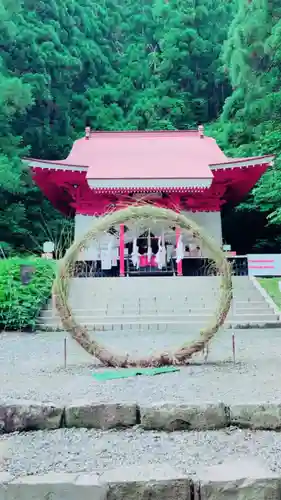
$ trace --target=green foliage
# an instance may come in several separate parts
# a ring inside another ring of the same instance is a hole
[[[220,144],[230,156],[248,156],[268,154],[276,154],[276,159],[273,167],[269,169],[252,191],[247,200],[238,208],[246,213],[263,212],[267,217],[267,224],[276,224],[276,234],[268,240],[268,230],[265,229],[264,236],[256,242],[256,246],[265,249],[273,248],[275,240],[276,249],[280,248],[281,238],[280,226],[281,218],[281,130],[280,122],[281,116],[281,94],[280,90],[281,70],[281,4],[276,0],[269,1],[263,0],[237,0],[237,10],[230,27],[228,37],[224,45],[223,59],[233,90],[231,95],[226,99],[220,120],[209,128],[209,133],[214,134]]]
[[[50,296],[53,281],[55,274],[54,262],[38,258],[16,258],[0,259],[0,329],[13,330],[34,329],[37,316],[42,306]],[[33,266],[34,270],[32,278],[29,284],[23,285],[21,281],[21,266]]]
[[[281,54],[279,50],[281,32],[278,36],[278,29],[281,25],[281,8],[276,1],[268,2],[264,0],[253,0],[249,3],[240,0],[237,14],[231,26],[229,38],[225,46],[224,60],[227,65],[231,69],[230,76],[234,91],[225,106],[222,117],[224,121],[229,120],[228,132],[236,137],[237,145],[246,147],[253,142],[258,153],[262,153],[270,147],[270,152],[275,152],[279,149],[275,147],[272,132],[278,132],[277,122],[280,114],[281,96],[279,90],[280,68],[280,60]]]
[[[281,245],[281,199],[281,6],[279,0],[184,0],[127,0],[94,2],[90,0],[0,0],[0,241],[19,252],[40,252],[45,240],[61,241],[61,226],[71,227],[72,223],[56,211],[33,184],[30,174],[19,160],[24,155],[52,160],[65,157],[74,141],[87,124],[96,130],[159,129],[186,129],[211,122],[208,132],[216,136],[220,145],[229,156],[247,156],[275,153],[276,161],[238,209],[247,215],[249,227],[257,221],[258,230],[248,244],[261,249]],[[275,230],[263,229],[265,217],[268,223],[275,226]],[[235,215],[229,225],[233,227],[239,216]]]
[[[40,251],[47,233],[57,233],[63,219],[33,184],[29,172],[25,170],[19,159],[24,155],[52,160],[66,156],[75,138],[79,136],[88,122],[93,129],[113,130],[130,129],[165,129],[188,128],[217,118],[230,89],[227,77],[221,70],[220,53],[232,15],[234,0],[223,2],[219,0],[141,0],[137,2],[133,0],[105,0],[96,3],[90,0],[0,0],[0,39],[1,43],[0,66],[0,240],[20,251]]]
[[[260,278],[259,281],[261,285],[266,291],[272,299],[279,309],[280,307],[281,309],[281,294],[279,288],[280,278]]]
[[[190,128],[202,123],[215,122],[208,130],[217,137],[220,146],[231,156],[246,156],[272,153],[276,154],[275,166],[268,171],[239,209],[262,221],[265,213],[268,222],[278,227],[281,221],[281,94],[280,90],[281,70],[281,6],[278,0],[232,0],[223,2],[219,0],[129,0],[93,2],[92,0],[52,0],[48,2],[31,0],[1,0],[0,10],[0,240],[18,251],[40,251],[45,239],[56,239],[63,220],[33,184],[29,173],[24,168],[19,159],[23,155],[49,159],[65,158],[73,141],[83,130],[88,122],[93,129],[113,130],[140,129],[177,129]],[[268,229],[258,235],[254,244],[258,246],[267,241],[268,248],[280,243],[281,233],[279,229],[274,237]],[[47,238],[47,234],[57,235]]]

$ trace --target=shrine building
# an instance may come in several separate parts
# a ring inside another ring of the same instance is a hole
[[[75,216],[75,238],[79,238],[90,228],[93,218],[141,200],[158,206],[180,211],[198,223],[222,247],[221,207],[228,203],[237,204],[247,195],[274,160],[274,155],[269,155],[246,158],[227,158],[214,139],[205,135],[203,126],[199,126],[198,130],[178,131],[142,131],[108,132],[92,131],[87,126],[84,137],[75,141],[67,159],[52,161],[30,158],[23,159],[32,169],[34,180],[53,206],[67,216]],[[95,270],[99,269],[106,276],[121,276],[146,272],[165,272],[180,275],[194,274],[194,268],[210,257],[207,251],[188,234],[181,235],[179,228],[162,228],[152,221],[148,228],[133,226],[115,228],[103,237],[99,245],[95,242],[79,256],[79,261],[91,265],[95,262]]]

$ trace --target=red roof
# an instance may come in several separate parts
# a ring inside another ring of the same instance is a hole
[[[199,131],[174,131],[144,132],[139,131],[135,132],[93,132],[89,139],[83,138],[76,140],[67,159],[63,163],[74,165],[89,166],[87,175],[88,179],[126,179],[189,178],[213,178],[209,165],[227,161],[226,157],[213,138],[208,137],[200,138]]]
[[[248,158],[227,158],[213,138],[207,136],[201,137],[202,129],[198,131],[171,131],[91,132],[89,139],[84,137],[74,142],[71,152],[65,160],[52,161],[29,158],[23,160],[32,167],[35,181],[45,194],[57,208],[65,212],[74,209],[86,213],[103,213],[108,203],[114,204],[120,193],[145,192],[149,193],[160,192],[175,193],[180,196],[182,209],[201,210],[219,210],[222,204],[229,201],[237,203],[248,193],[273,161],[275,156],[270,155]]]
[[[51,161],[26,158],[26,162],[35,169],[77,171],[84,172],[89,186],[94,192],[173,192],[195,191],[209,189],[211,185],[218,182],[218,176],[222,177],[225,185],[232,186],[232,190],[248,192],[272,162],[275,156],[271,155],[248,158],[227,158],[213,138],[202,135],[202,126],[199,130],[185,131],[138,131],[116,132],[92,132],[88,138],[84,137],[75,141],[71,151],[67,158],[63,160]],[[241,169],[245,171],[242,176],[244,180],[238,174]],[[241,182],[238,184],[238,176]]]

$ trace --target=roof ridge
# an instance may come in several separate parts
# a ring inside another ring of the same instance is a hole
[[[194,133],[199,134],[198,130],[196,129],[192,129],[172,130],[163,129],[161,130],[120,130],[114,131],[116,130],[110,131],[106,130],[91,130],[91,135],[98,134],[98,135],[105,134],[105,135],[112,134],[117,134],[115,135],[124,134],[133,134],[131,135],[140,134],[145,134],[166,133],[172,133],[170,134],[179,133]],[[208,137],[210,136],[205,136]]]

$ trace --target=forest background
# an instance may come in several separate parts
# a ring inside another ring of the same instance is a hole
[[[253,251],[280,251],[281,235],[281,0],[131,0],[0,0],[0,247],[6,250],[40,252],[45,240],[57,240],[63,228],[72,226],[71,220],[65,220],[49,203],[33,183],[30,173],[19,159],[25,155],[50,160],[64,158],[68,153],[74,140],[82,134],[87,123],[95,130],[117,130],[190,129],[204,123],[208,134],[213,135],[228,155],[243,156],[275,153],[276,164],[269,169],[247,199],[236,209],[229,207],[223,213],[224,238],[238,253]]]

